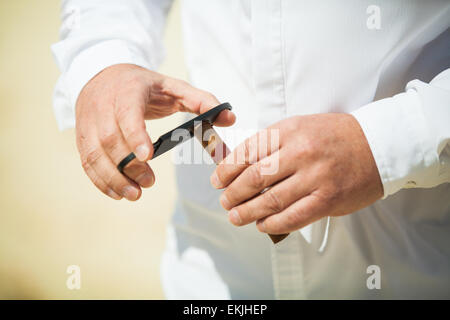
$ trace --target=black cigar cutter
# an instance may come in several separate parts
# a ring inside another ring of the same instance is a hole
[[[208,123],[213,124],[216,119],[221,112],[226,109],[231,110],[232,106],[228,103],[223,103],[206,112],[184,123],[172,130],[162,135],[153,145],[154,152],[152,158],[153,159],[162,154],[170,150],[181,143],[187,140],[182,137],[178,140],[174,140],[172,136],[175,130],[186,130],[189,134],[191,139],[194,135],[194,126],[200,122],[205,121],[210,122]],[[117,165],[117,169],[122,173],[126,165],[130,162],[136,157],[133,152],[128,155]]]

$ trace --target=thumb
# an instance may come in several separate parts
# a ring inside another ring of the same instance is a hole
[[[212,94],[206,91],[194,87],[185,81],[176,79],[168,78],[168,90],[171,91],[172,95],[176,96],[181,105],[180,111],[185,111],[200,114],[204,113],[220,104],[217,98]],[[236,118],[235,114],[229,110],[224,110],[219,115],[215,121],[215,126],[230,126],[235,122]]]

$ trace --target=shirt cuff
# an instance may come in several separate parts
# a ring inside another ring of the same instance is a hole
[[[414,89],[390,98],[382,99],[360,108],[351,113],[359,123],[366,137],[376,163],[382,182],[384,190],[384,198],[404,188],[427,187],[433,184],[430,178],[436,175],[438,159],[436,152],[432,149],[433,143],[427,122],[422,112],[422,108],[418,94]]]
[[[54,107],[60,130],[75,126],[75,108],[78,97],[84,86],[96,75],[107,67],[118,64],[134,64],[149,69],[154,69],[154,65],[153,61],[144,58],[140,55],[133,52],[134,50],[127,45],[127,43],[121,40],[107,40],[87,48],[82,51],[75,57],[67,70],[62,69],[64,59],[67,58],[63,55],[66,51],[64,41],[54,44],[51,48],[58,65],[63,73],[58,81],[54,94]]]

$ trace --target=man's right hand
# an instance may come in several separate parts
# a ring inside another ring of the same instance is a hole
[[[121,64],[106,68],[89,81],[79,95],[76,106],[76,131],[77,145],[84,170],[95,185],[104,193],[117,201],[123,197],[131,201],[139,199],[141,192],[141,187],[149,187],[153,185],[155,180],[154,174],[147,162],[153,155],[152,143],[146,129],[145,120],[165,117],[178,111],[191,112],[197,114],[203,113],[219,104],[218,100],[211,94],[193,87],[184,81],[171,78],[135,65]],[[235,114],[225,109],[214,123],[219,126],[228,126],[233,124],[235,120]],[[117,170],[117,164],[133,151],[137,158],[127,165],[124,171],[124,175]]]

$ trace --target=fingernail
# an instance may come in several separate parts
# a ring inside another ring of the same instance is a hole
[[[144,161],[147,159],[149,152],[149,148],[145,145],[141,145],[136,148],[135,153],[136,156],[139,161]]]
[[[242,221],[240,217],[239,214],[236,209],[231,209],[233,210],[229,211],[229,215],[231,222],[235,225],[239,225],[243,222]]]
[[[136,188],[130,186],[126,186],[123,191],[123,196],[127,199],[131,201],[136,200],[138,196],[139,192]]]
[[[230,202],[224,193],[222,193],[219,199],[219,200],[221,204],[224,209],[229,210],[231,207]]]
[[[138,182],[141,186],[146,188],[150,187],[153,183],[153,175],[147,172],[144,172],[144,173],[140,175],[136,178],[136,182]]]
[[[117,200],[123,199],[121,198],[123,197],[119,195],[111,189],[110,188],[107,192],[108,196],[109,196],[114,199]]]
[[[217,189],[221,188],[221,183],[218,177],[216,172],[214,172],[211,177],[210,180],[211,183],[213,187],[217,188]]]

